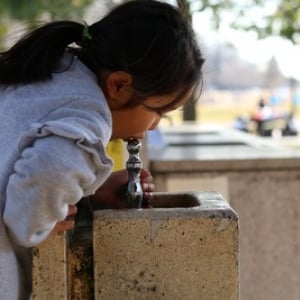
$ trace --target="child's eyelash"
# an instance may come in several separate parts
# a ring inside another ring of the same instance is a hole
[[[147,110],[149,111],[159,113],[157,114],[162,115],[161,111],[160,110],[156,108],[152,108],[144,104],[143,103],[143,107]]]

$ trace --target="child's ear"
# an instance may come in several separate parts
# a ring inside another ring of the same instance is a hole
[[[106,80],[106,90],[107,96],[110,106],[112,109],[117,108],[115,109],[120,108],[128,103],[130,100],[132,96],[132,78],[130,74],[126,72],[120,71],[114,71],[116,72],[111,72],[108,76]]]

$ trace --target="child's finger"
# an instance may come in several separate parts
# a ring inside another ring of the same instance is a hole
[[[148,170],[144,169],[142,169],[141,172],[140,177],[142,182],[152,182],[153,180],[153,178],[151,174]]]
[[[65,221],[61,221],[57,222],[54,228],[54,231],[57,232],[62,232],[66,231],[71,230],[73,229],[75,224],[74,220],[63,220]]]
[[[74,205],[69,205],[68,209],[68,213],[67,216],[72,216],[76,214],[77,212],[77,207]]]
[[[152,183],[142,183],[142,186],[143,192],[153,192],[155,188],[155,185]]]
[[[153,199],[153,193],[149,192],[144,192],[143,194],[143,198],[149,202]]]

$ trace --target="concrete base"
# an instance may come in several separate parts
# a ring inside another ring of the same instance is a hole
[[[241,300],[299,300],[300,296],[300,279],[299,275],[300,265],[300,208],[299,204],[300,186],[299,182],[300,174],[300,152],[295,150],[281,147],[268,140],[222,128],[207,128],[202,130],[197,126],[192,126],[176,133],[178,129],[174,128],[168,129],[170,141],[184,142],[190,144],[166,147],[155,152],[149,152],[150,162],[150,169],[155,181],[156,190],[169,192],[180,191],[216,190],[222,194],[239,216],[240,250],[240,296]],[[190,145],[198,140],[200,146]]]
[[[32,300],[67,300],[67,270],[66,247],[66,234],[53,234],[44,242],[38,247],[33,249],[33,287]]]
[[[103,210],[95,212],[93,223],[86,213],[83,218],[79,218],[72,236],[53,234],[42,244],[33,250],[33,299],[41,300],[64,299],[80,300],[105,299],[138,299],[196,300],[200,299],[211,300],[237,300],[239,293],[238,246],[238,220],[235,213],[218,193],[156,193],[152,202],[153,209]],[[82,206],[80,212],[85,211]]]
[[[168,299],[173,300],[180,299],[234,300],[238,299],[239,276],[238,267],[238,223],[237,216],[219,194],[213,193],[199,193],[182,195],[157,194],[153,201],[154,207],[162,206],[170,208],[156,208],[143,210],[108,210],[98,211],[94,214],[93,233],[94,253],[95,299]],[[171,208],[172,200],[175,208]],[[184,208],[184,203],[189,206]]]

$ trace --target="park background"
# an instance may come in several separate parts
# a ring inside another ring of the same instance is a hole
[[[264,98],[277,111],[293,111],[297,122],[300,118],[299,88],[300,74],[299,62],[300,48],[300,0],[201,0],[177,0],[172,2],[181,8],[193,24],[197,38],[206,60],[203,71],[204,83],[201,97],[193,101],[182,110],[177,110],[164,119],[161,126],[176,125],[185,122],[192,122],[196,124],[217,124],[223,127],[233,127],[235,119],[239,116],[250,116],[255,109],[260,98]],[[269,162],[268,153],[274,154],[273,148],[268,147],[261,150],[262,158],[254,162],[249,172],[244,170],[240,173],[230,171],[231,166],[236,167],[242,160],[238,159],[232,163],[224,161],[231,175],[216,175],[223,182],[224,178],[230,180],[228,184],[234,191],[237,201],[229,199],[239,215],[240,221],[241,289],[242,299],[268,300],[287,299],[294,300],[299,299],[299,199],[299,158],[293,157],[286,162],[283,158],[278,169],[278,160],[273,160],[276,168],[254,169]],[[27,27],[42,21],[57,20],[68,18],[85,21],[89,24],[98,19],[116,4],[123,1],[99,0],[0,0],[0,36],[2,50],[6,49]],[[212,183],[214,179],[209,165],[210,170],[197,179],[197,189],[207,179]],[[252,147],[248,155],[254,155],[260,147]],[[232,147],[220,153],[229,153],[234,158]],[[192,163],[205,164],[204,159]],[[300,145],[298,136],[293,138]],[[207,151],[206,156],[211,157],[211,153]]]
[[[283,112],[293,111],[297,125],[300,118],[300,70],[299,66],[300,46],[300,0],[241,0],[237,1],[225,0],[165,0],[180,8],[192,24],[198,41],[206,61],[203,69],[204,83],[200,99],[193,99],[192,104],[185,106],[183,110],[177,111],[170,114],[173,124],[179,124],[185,121],[192,121],[198,123],[215,123],[231,127],[238,116],[249,117],[255,109],[259,99],[263,98],[278,111]],[[126,0],[35,0],[31,1],[21,0],[17,1],[0,0],[0,49],[4,50],[23,34],[25,29],[50,20],[72,19],[86,22],[90,24],[102,17],[109,9]],[[162,126],[170,123],[162,122]]]

